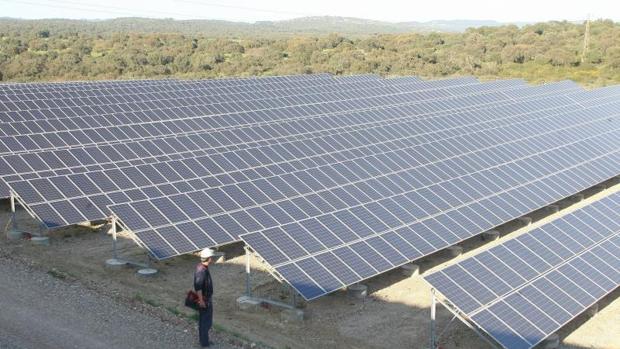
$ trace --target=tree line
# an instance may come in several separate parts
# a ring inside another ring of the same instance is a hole
[[[136,27],[117,32],[86,25],[77,26],[65,22],[0,20],[0,81],[45,81],[176,77],[181,78],[209,78],[231,76],[276,75],[327,72],[334,74],[376,73],[384,76],[413,75],[429,78],[471,74],[483,79],[519,77],[535,82],[571,79],[589,86],[599,86],[620,83],[620,24],[609,20],[598,20],[591,23],[588,50],[583,50],[585,24],[565,22],[547,22],[518,27],[513,25],[471,28],[461,33],[408,33],[365,35],[270,35],[199,32],[145,32]]]

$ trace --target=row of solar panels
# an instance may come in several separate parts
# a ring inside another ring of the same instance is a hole
[[[323,73],[321,74],[313,74],[282,76],[262,77],[232,78],[197,80],[162,79],[124,80],[88,81],[37,83],[6,83],[0,84],[0,93],[23,93],[43,91],[49,90],[54,91],[64,90],[109,89],[117,87],[147,86],[169,85],[181,82],[196,82],[209,87],[250,85],[267,84],[275,82],[283,82],[306,81],[318,79],[331,79],[332,75]]]
[[[101,204],[86,205],[86,207],[92,207],[94,212],[107,212],[106,205],[112,202],[125,202],[131,199],[119,197],[126,193],[130,195],[134,194],[133,199],[143,197],[153,197],[153,190],[140,192],[140,188],[146,185],[159,184],[166,194],[170,194],[170,190],[166,190],[163,186],[169,187],[176,182],[187,187],[186,181],[210,175],[214,177],[216,182],[230,182],[228,178],[223,178],[223,168],[236,172],[253,167],[252,171],[256,172],[258,166],[267,166],[284,157],[293,160],[297,158],[282,153],[282,143],[276,143],[270,147],[264,146],[249,149],[232,153],[229,148],[225,148],[216,155],[204,155],[203,149],[210,147],[216,149],[215,144],[206,144],[202,142],[192,148],[197,150],[186,154],[187,161],[174,160],[162,161],[154,156],[140,160],[153,160],[148,164],[134,168],[137,163],[121,163],[130,159],[122,157],[111,157],[105,163],[126,170],[110,171],[110,167],[97,171],[90,167],[85,168],[85,166],[104,163],[100,159],[105,158],[101,153],[110,154],[110,149],[119,149],[118,153],[123,154],[123,149],[132,149],[129,143],[123,143],[116,146],[102,149],[98,147],[79,149],[73,149],[35,154],[14,155],[6,159],[7,167],[7,172],[2,174],[4,179],[13,179],[17,176],[33,177],[50,176],[52,180],[32,180],[34,192],[38,191],[45,194],[46,198],[37,198],[32,194],[33,190],[27,185],[15,184],[17,193],[29,199],[28,204],[36,210],[39,206],[35,204],[45,202],[45,210],[48,210],[48,203],[52,203],[61,198],[72,198],[76,195],[68,196],[69,192],[76,194],[80,197],[84,196],[81,191],[71,190],[76,186],[87,192],[92,196],[97,195],[93,202],[101,201],[100,194],[113,194]],[[295,139],[292,147],[302,147],[306,151],[310,151],[314,148],[320,149],[320,143],[316,143],[322,138],[314,138],[303,143],[299,138],[299,134],[308,128],[294,128],[290,127],[287,129],[299,131],[290,133]],[[377,115],[369,113],[369,121],[366,126],[372,126],[377,127],[377,120],[389,120],[394,114]],[[331,127],[340,126],[359,125],[361,113],[350,114],[350,118],[342,121],[349,122],[339,125],[332,122]],[[70,177],[74,184],[69,183],[65,171],[72,166],[63,167],[62,163],[70,162],[79,175]],[[45,167],[46,163],[50,163],[56,154],[60,155],[54,165],[59,168],[56,172],[56,177],[52,176],[47,169],[53,166]],[[44,219],[51,226],[71,224],[80,221]],[[98,183],[99,187],[112,188],[112,192],[102,188],[91,190],[87,190],[89,182]],[[80,216],[75,210],[57,209],[71,216]],[[323,132],[328,128],[323,124],[317,123],[315,132]],[[173,152],[179,147],[167,146],[162,148],[170,150],[169,155],[179,155]],[[246,129],[237,129],[230,131],[233,135],[246,133]],[[84,216],[89,219],[101,219],[101,213],[97,216],[90,213]],[[56,193],[55,187],[61,188],[66,192],[64,196]],[[270,136],[269,129],[254,133]],[[429,119],[425,128],[433,127],[434,119]],[[402,123],[403,110],[400,110],[398,121]],[[262,154],[256,151],[252,154],[250,149],[262,150]],[[449,105],[445,103],[437,103],[438,107]],[[249,175],[255,177],[261,174],[250,174],[246,172],[245,176]],[[130,192],[130,187],[133,182],[135,191]],[[425,109],[417,109],[419,114],[423,114]],[[40,166],[37,170],[30,169],[34,165]],[[74,204],[77,206],[84,207],[83,202]],[[92,159],[85,164],[78,161],[89,161],[84,159]],[[254,139],[255,143],[266,138]],[[214,133],[207,133],[208,137],[213,137]],[[237,135],[228,139],[240,139]],[[231,163],[233,156],[238,160]],[[184,139],[179,144],[187,144]],[[194,181],[194,185],[200,185],[198,181]],[[124,175],[133,176],[130,180]],[[303,156],[301,150],[296,154]],[[92,152],[99,149],[100,153]],[[154,154],[161,156],[162,152]],[[474,114],[469,118],[476,118]],[[181,174],[177,173],[185,168]],[[206,185],[203,181],[202,188]],[[463,106],[463,100],[459,100]],[[331,114],[330,119],[335,118]],[[181,139],[177,137],[175,141]],[[154,160],[159,160],[156,164]]]
[[[196,117],[217,116],[229,118],[251,112],[260,114],[263,110],[270,110],[281,113],[299,113],[316,107],[329,102],[336,102],[356,104],[360,104],[363,98],[388,98],[392,96],[403,98],[409,96],[429,99],[433,98],[450,97],[451,89],[436,90],[438,84],[430,82],[410,85],[401,85],[397,87],[369,86],[365,82],[363,86],[356,85],[352,90],[348,89],[351,85],[336,84],[313,94],[308,86],[285,92],[289,95],[283,97],[279,96],[273,97],[274,91],[270,91],[245,97],[235,95],[230,97],[232,101],[215,103],[211,100],[198,100],[189,104],[184,102],[186,98],[176,98],[169,100],[158,100],[157,103],[161,105],[171,104],[157,109],[154,105],[135,103],[126,105],[133,111],[121,112],[113,112],[114,107],[104,108],[96,112],[97,107],[91,106],[79,114],[60,109],[62,116],[46,115],[42,112],[41,118],[34,120],[23,120],[12,122],[5,122],[0,124],[0,129],[4,134],[13,136],[41,132],[61,131],[70,129],[96,127],[98,123],[111,119],[121,125]],[[458,80],[450,82],[456,85],[471,84],[471,82]],[[4,116],[3,120],[9,120],[10,116]],[[511,81],[499,83],[508,85]],[[88,125],[91,121],[96,125]],[[447,83],[443,81],[440,86]]]
[[[616,192],[582,208],[526,233],[425,277],[428,282],[438,291],[463,315],[499,343],[505,349],[529,349],[536,345],[617,288],[620,284],[620,192]]]
[[[285,222],[240,237],[310,300],[445,248],[620,174],[620,133],[618,120],[620,104],[615,104],[611,110],[596,108],[523,123],[519,126],[500,127],[499,132],[481,132],[471,137],[460,137],[451,142],[435,142],[444,146],[440,157],[408,162],[405,169],[385,164],[390,170],[373,178],[363,177],[365,200],[351,200],[336,208],[301,221]],[[328,192],[339,199],[343,198],[333,189],[320,196],[329,199]],[[493,144],[480,148],[479,139],[484,139]],[[391,152],[387,159],[397,159],[399,152]]]
[[[59,108],[46,108],[54,102],[35,103],[46,95],[12,94],[33,102],[23,114],[2,114],[0,176],[30,213],[52,228],[115,215],[156,258],[165,258],[243,239],[308,300],[411,261],[618,174],[618,86],[586,92],[569,82],[530,87],[519,80],[480,83],[470,78],[423,82],[416,78],[386,80],[371,76],[344,78],[321,76],[305,81],[273,82],[235,86],[228,90],[198,85],[204,99],[172,93],[152,106],[144,101],[164,96],[144,87],[132,87],[137,93],[114,108],[119,86],[92,88],[106,98],[87,99],[72,93],[70,86],[55,99]],[[89,109],[74,109],[91,102]]]
[[[138,159],[148,156],[162,156],[191,150],[212,152],[215,148],[247,147],[250,142],[256,143],[289,134],[304,133],[341,126],[353,125],[358,121],[352,120],[338,124],[338,116],[346,116],[350,119],[358,118],[361,112],[377,119],[387,116],[388,112],[397,112],[399,116],[407,112],[407,108],[418,114],[448,107],[454,108],[454,104],[476,101],[477,96],[453,97],[432,102],[425,102],[429,97],[423,94],[407,94],[409,100],[401,96],[378,99],[372,104],[366,99],[364,104],[348,107],[345,112],[340,111],[344,102],[333,102],[317,105],[314,111],[297,108],[287,108],[287,114],[276,113],[271,110],[260,112],[245,112],[244,115],[253,116],[252,121],[237,114],[231,114],[220,116],[191,117],[174,121],[166,121],[119,126],[120,119],[104,127],[86,128],[56,132],[37,133],[2,137],[11,148],[0,152],[2,168],[1,176],[12,176],[4,179],[8,181],[18,179],[12,175],[60,169],[70,167],[84,166],[81,172],[93,170],[90,166]],[[510,97],[498,92],[483,95],[492,102],[508,100]],[[237,128],[225,127],[218,127],[217,120],[225,120],[229,123],[236,119]],[[476,84],[477,88],[484,90],[497,84]],[[573,85],[561,84],[562,86],[551,85],[552,89],[559,88],[573,89]],[[272,120],[280,118],[281,122],[259,122],[265,119]],[[46,150],[69,148],[65,150],[48,151]],[[18,152],[32,154],[14,155]],[[207,132],[214,129],[222,131],[214,132]],[[441,90],[449,90],[455,88],[449,87]],[[242,124],[247,126],[239,129]]]

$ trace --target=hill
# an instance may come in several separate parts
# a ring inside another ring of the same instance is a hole
[[[333,33],[350,36],[360,36],[378,34],[394,34],[399,33],[439,31],[444,32],[461,32],[470,27],[491,26],[498,26],[506,24],[494,21],[456,20],[443,20],[424,22],[407,22],[395,23],[357,18],[345,17],[321,16],[323,17],[305,17],[280,21],[262,21],[254,23],[224,21],[220,20],[188,20],[133,18],[120,18],[104,20],[80,20],[58,19],[27,20],[11,18],[0,18],[0,28],[7,30],[14,30],[18,28],[32,28],[44,26],[54,28],[58,31],[63,30],[79,31],[97,34],[107,34],[115,32],[138,33],[173,33],[194,34],[201,33],[213,36],[241,36],[245,35],[268,36],[318,35],[322,34]]]

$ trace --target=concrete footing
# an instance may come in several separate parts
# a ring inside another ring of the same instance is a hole
[[[559,212],[560,208],[560,206],[556,204],[553,204],[546,207],[546,210],[551,213],[555,213]]]
[[[446,249],[447,253],[452,257],[456,257],[460,256],[463,252],[463,248],[460,246],[451,246],[447,248]]]
[[[236,299],[238,309],[244,311],[249,312],[253,312],[258,310],[261,306],[261,302],[258,300],[254,298],[246,296],[242,296]]]
[[[519,217],[518,220],[523,226],[529,226],[532,222],[532,218],[528,216],[523,216],[525,217]]]
[[[15,230],[11,229],[6,232],[7,238],[9,240],[15,241],[16,240],[20,240],[24,238],[24,234],[22,232]]]
[[[598,314],[599,309],[598,304],[599,303],[596,303],[594,304],[586,310],[586,314],[590,317],[593,317]]]
[[[283,309],[280,313],[280,319],[285,322],[300,322],[304,320],[304,318],[305,314],[303,310],[299,309]]]
[[[236,301],[238,310],[246,312],[257,312],[262,310],[279,308],[282,309],[280,313],[280,319],[285,322],[295,322],[304,321],[306,314],[302,309],[292,307],[291,305],[272,300],[256,298],[248,296],[240,296]]]
[[[350,297],[358,299],[365,299],[368,293],[367,290],[367,286],[362,284],[356,284],[349,286],[347,289],[347,293]]]
[[[496,230],[489,230],[491,231],[484,232],[481,236],[483,241],[493,241],[498,240],[500,236],[500,232]]]
[[[419,265],[411,263],[404,265],[400,267],[402,275],[406,277],[415,277],[419,276]]]
[[[127,266],[127,262],[118,259],[112,258],[105,261],[105,266],[107,269],[114,270],[119,270],[124,268]]]
[[[543,340],[538,348],[545,349],[555,349],[559,348],[560,343],[560,339],[558,334],[557,333],[553,333],[548,337],[544,340]]]
[[[49,246],[50,243],[49,238],[50,237],[42,236],[34,236],[31,238],[31,242],[35,245],[40,246]]]
[[[153,268],[143,268],[141,269],[140,269],[135,273],[140,277],[148,278],[157,276],[158,274],[158,270]]]

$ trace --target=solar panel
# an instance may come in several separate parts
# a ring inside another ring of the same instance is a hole
[[[524,124],[449,140],[436,141],[445,151],[429,154],[430,146],[407,148],[408,153],[427,154],[426,159],[411,161],[405,169],[385,163],[379,165],[389,168],[382,175],[363,180],[364,187],[357,187],[364,195],[357,206],[344,205],[340,210],[323,191],[318,195],[331,207],[318,216],[289,224],[285,223],[261,231],[240,235],[244,241],[307,299],[312,299],[447,247],[617,175],[620,171],[620,133],[618,120],[620,103],[608,106],[586,109],[543,120],[532,120]],[[336,234],[331,226],[314,224],[319,219],[337,218],[355,234],[351,240]],[[321,249],[291,254],[288,246],[293,242],[303,250],[305,243],[299,229],[320,243]],[[355,277],[336,274],[331,265],[322,264],[322,258],[328,255],[341,260]],[[313,268],[307,268],[305,263],[312,263]],[[370,265],[363,260],[372,260],[374,264]],[[391,153],[385,160],[394,159]],[[350,259],[355,254],[359,259]]]
[[[437,89],[430,83],[419,83],[410,85],[402,85],[395,88],[387,87],[379,87],[363,89],[320,92],[311,94],[306,90],[297,91],[298,95],[279,97],[273,97],[266,99],[215,103],[211,100],[199,99],[187,105],[154,108],[149,105],[138,105],[137,110],[109,113],[105,112],[100,115],[106,117],[78,116],[67,117],[68,110],[58,109],[62,116],[56,120],[50,115],[48,119],[16,122],[0,124],[0,153],[37,150],[19,143],[28,137],[15,138],[21,135],[37,134],[53,132],[63,134],[71,130],[83,131],[94,128],[103,128],[150,124],[154,122],[172,122],[176,121],[179,125],[169,123],[158,127],[164,130],[173,126],[177,133],[193,126],[183,124],[187,122],[206,122],[211,123],[210,127],[235,127],[242,124],[258,122],[272,122],[285,117],[296,117],[313,114],[317,111],[324,113],[340,111],[355,108],[369,108],[389,102],[394,103],[406,103],[412,100],[427,99],[451,96],[449,87]],[[125,130],[132,133],[135,138],[140,136],[139,130]],[[109,136],[114,138],[114,133]],[[89,138],[90,134],[83,137]]]
[[[262,166],[272,173],[271,169],[279,172],[283,170],[284,163],[274,169],[275,154],[282,153],[282,142],[269,146],[263,146],[261,152],[241,151],[224,153],[225,156],[214,157],[199,153],[199,157],[186,161],[172,160],[162,163],[147,165],[143,164],[134,168],[132,164],[127,165],[122,172],[113,170],[97,171],[92,170],[84,175],[71,176],[72,181],[81,180],[73,186],[84,187],[84,182],[100,183],[100,187],[88,191],[89,200],[74,201],[82,194],[65,195],[60,198],[31,195],[38,190],[48,191],[40,186],[55,186],[44,180],[30,180],[26,183],[15,183],[11,184],[22,201],[36,211],[42,208],[48,213],[49,204],[61,200],[70,200],[77,207],[88,207],[88,212],[81,216],[66,207],[64,211],[59,211],[58,215],[53,216],[59,220],[41,218],[51,227],[76,223],[86,220],[102,219],[108,216],[106,206],[112,202],[126,202],[150,197],[157,195],[171,194],[170,190],[174,188],[174,194],[190,190],[207,187],[208,177],[214,177],[215,183],[221,182],[215,178],[221,177],[228,166],[233,168],[227,172],[244,171],[247,175],[240,176],[246,180],[258,175],[256,166]],[[288,143],[287,149],[298,149],[298,156],[291,159],[298,163],[304,156],[302,150],[313,152],[313,156],[319,155],[318,151],[329,152],[329,148],[321,147],[318,141],[324,139],[340,143],[348,141],[341,136],[337,139],[332,137],[339,134],[335,132],[330,136],[325,135],[324,128],[315,130],[321,132],[320,136],[305,142],[300,141],[299,135],[294,135],[294,141]],[[337,123],[332,122],[330,127],[357,126],[365,114],[351,113],[349,118],[342,119]],[[467,117],[479,122],[478,116],[462,114],[458,123],[464,123]],[[423,121],[419,119],[418,124],[432,126],[432,120]],[[65,215],[75,218],[83,217],[87,219],[72,221],[67,218],[61,219]],[[378,121],[376,115],[369,113],[368,121]],[[146,192],[145,185],[160,184]],[[401,109],[401,114],[384,114],[386,115],[405,117]],[[82,203],[98,200],[86,206]],[[84,158],[88,156],[77,155],[73,158]],[[223,178],[230,183],[230,175]],[[300,128],[288,127],[293,131]],[[490,115],[498,110],[488,111]],[[449,126],[456,127],[454,122]],[[383,130],[391,130],[385,126]],[[9,159],[8,163],[16,163]],[[238,192],[237,197],[244,194]],[[243,128],[237,130],[243,133]],[[175,168],[172,174],[170,168]],[[260,162],[261,154],[264,159]],[[68,182],[65,187],[71,186]],[[169,172],[163,176],[164,171]]]
[[[384,84],[389,85],[393,85],[405,83],[409,83],[417,81],[423,81],[422,79],[414,76],[404,76],[402,77],[390,77],[384,80],[383,81]]]
[[[526,233],[425,277],[427,281],[464,315],[506,349],[528,349],[535,346],[620,285],[620,193],[616,192],[602,199]]]
[[[272,91],[311,86],[318,88],[322,86],[342,85],[347,84],[333,79],[327,80],[295,81],[289,82],[276,82],[268,84],[215,87],[206,85],[202,82],[185,82],[173,84],[153,86],[134,86],[110,89],[67,91],[36,92],[24,94],[0,94],[0,111],[14,111],[15,116],[27,117],[27,110],[50,109],[55,113],[55,108],[66,107],[87,107],[107,103],[112,105],[142,101],[158,103],[160,99],[165,99],[187,97],[203,97],[217,95],[252,93],[263,91]],[[356,83],[359,84],[364,83],[369,86],[378,84],[368,81]],[[81,110],[75,109],[77,113]]]
[[[263,135],[280,135],[291,131],[279,127],[294,128],[299,132],[343,126],[336,119],[337,114],[331,114],[332,118],[328,118],[326,111],[343,109],[334,102],[332,109],[324,109],[313,110],[320,116],[303,115],[303,120],[295,124],[266,124],[257,128],[235,128],[236,136],[227,131],[206,134],[200,127],[208,128],[211,124],[197,123],[193,132],[188,131],[185,138],[176,137],[174,143],[168,144],[172,139],[164,137],[163,132],[169,132],[171,136],[185,133],[175,132],[178,128],[172,128],[169,123],[161,122],[162,127],[156,127],[152,124],[140,124],[136,126],[142,128],[148,126],[143,132],[151,132],[149,137],[130,137],[139,131],[129,132],[121,126],[115,133],[112,126],[105,128],[106,133],[99,135],[104,129],[95,129],[99,132],[87,132],[82,129],[74,132],[68,131],[63,132],[61,137],[54,133],[49,134],[50,139],[32,136],[32,144],[47,144],[47,148],[61,148],[65,139],[79,142],[100,144],[97,148],[90,147],[87,154],[76,148],[62,151],[58,150],[40,159],[36,156],[28,155],[13,155],[0,159],[0,163],[7,163],[0,175],[4,179],[8,181],[18,180],[17,174],[33,172],[29,167],[33,167],[34,172],[63,167],[70,167],[66,162],[77,162],[81,165],[92,168],[102,162],[136,160],[142,158],[147,154],[161,155],[180,152],[180,149],[200,151],[230,144],[236,140],[251,140],[256,141],[256,137]],[[475,103],[498,103],[510,97],[497,93],[489,93],[487,98],[469,96],[469,102],[464,98],[454,98],[426,105],[437,111],[454,108],[454,103],[459,102],[463,107]],[[365,118],[371,121],[375,121],[386,113],[381,114],[377,108],[351,117],[360,121],[348,120],[349,124],[361,121]],[[414,111],[420,112],[419,106],[424,105],[418,99],[431,98],[423,92],[420,94],[411,94],[417,98],[409,101]],[[400,103],[402,98],[394,100],[377,99],[375,108],[380,107],[385,108],[391,103]],[[245,114],[228,114],[229,120],[239,116],[240,121],[249,121],[243,117]],[[401,108],[392,111],[396,111],[392,117],[405,115],[406,109]],[[156,141],[135,143],[136,139],[151,139],[157,137]],[[486,83],[478,88],[483,91],[498,84],[493,83],[490,87]],[[125,141],[117,146],[103,147],[101,143],[119,143]],[[282,115],[273,111],[273,117],[268,117],[269,120]],[[287,114],[282,116],[301,117],[299,113],[291,115]],[[359,108],[368,108],[372,106],[366,103]],[[262,116],[267,117],[271,111],[265,111]],[[0,192],[9,193],[6,189],[0,187]],[[26,156],[30,161],[22,161]],[[137,165],[134,161],[131,165]],[[351,107],[351,111],[356,109]]]
[[[338,75],[334,76],[335,79],[339,81],[379,81],[383,79],[378,75],[374,74],[362,74],[360,75]],[[415,80],[416,82],[422,80]]]
[[[95,91],[96,93],[86,94],[82,91],[65,92],[36,93],[24,95],[0,95],[0,118],[2,122],[56,118],[62,118],[74,116],[91,116],[104,115],[116,112],[135,112],[139,110],[149,110],[167,107],[209,104],[290,96],[294,95],[332,92],[350,89],[361,89],[382,86],[378,83],[370,81],[350,82],[339,82],[335,80],[322,81],[317,82],[301,81],[282,84],[232,86],[216,88],[202,86],[201,82],[180,84],[164,88],[144,87],[139,87],[128,89]]]
[[[265,228],[269,228],[284,224],[292,223],[293,218],[283,203],[299,198],[306,207],[314,208],[315,212],[306,216],[328,213],[336,208],[346,207],[344,196],[336,191],[340,189],[337,184],[342,178],[338,179],[332,170],[331,165],[325,165],[320,167],[307,170],[295,171],[293,176],[288,175],[283,179],[279,177],[277,182],[258,180],[252,182],[260,191],[268,196],[270,200],[264,204],[242,209],[238,204],[236,199],[231,199],[229,194],[221,190],[216,191],[208,190],[202,194],[192,197],[180,196],[173,201],[178,205],[183,205],[187,202],[192,202],[204,207],[208,214],[203,216],[211,219],[216,215],[224,216],[229,215],[229,211],[240,211],[245,210],[249,217],[250,222],[256,221]],[[386,177],[384,172],[390,172],[389,166],[395,167],[395,163],[390,163],[385,154],[378,150],[380,158],[364,156],[365,148],[360,159],[352,158],[350,162],[346,162],[346,166],[357,166],[350,170],[358,176],[363,176],[359,186],[348,185],[344,192],[363,200],[376,200],[388,195],[399,186],[392,182],[388,188],[377,180],[382,172],[388,180],[399,180],[396,176]],[[148,216],[151,210],[146,210],[142,213],[134,214],[133,204],[129,203],[112,209],[122,219],[126,216],[146,216],[140,226],[132,226],[128,223],[129,228],[139,236],[141,231],[147,231],[150,236],[155,228],[159,228],[149,223]],[[359,222],[360,226],[350,230],[357,231],[367,225],[371,227],[369,235],[374,231],[371,229],[381,225],[371,220],[373,215],[367,215],[366,221]],[[434,174],[426,168],[417,181],[428,181],[432,178],[423,178]],[[409,148],[399,149],[395,151],[401,156],[405,156],[410,150]],[[315,224],[313,219],[307,222],[312,225],[311,230],[320,228],[321,224]],[[556,116],[556,122],[560,122],[571,115],[565,115]],[[412,149],[424,151],[424,148],[430,148],[426,143]],[[231,233],[243,232],[245,228],[237,227]],[[345,174],[346,167],[335,171]],[[303,195],[289,196],[296,192],[305,194]],[[411,182],[415,177],[405,177]],[[590,113],[581,117],[591,117]],[[424,139],[426,135],[421,135],[419,139]],[[178,223],[186,223],[190,220],[185,220]],[[160,258],[168,257],[159,254]],[[284,193],[291,192],[288,197]],[[222,205],[212,205],[216,202]],[[273,226],[264,226],[271,223]],[[334,164],[338,167],[342,164]],[[299,206],[296,202],[293,206]],[[545,124],[550,121],[546,119]],[[371,173],[375,173],[374,178]],[[330,188],[334,190],[325,190]]]
[[[101,91],[107,89],[131,87],[153,87],[189,83],[207,87],[243,86],[246,85],[261,85],[277,83],[282,83],[302,81],[327,81],[332,80],[331,74],[306,74],[304,75],[278,76],[270,77],[233,78],[190,80],[166,79],[154,80],[119,80],[75,82],[33,83],[0,84],[0,94],[11,94],[43,92],[94,91]]]

